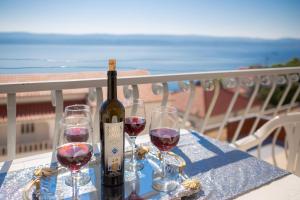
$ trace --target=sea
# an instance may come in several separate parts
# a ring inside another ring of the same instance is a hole
[[[147,38],[143,38],[143,42],[130,40],[127,42],[97,42],[93,43],[83,40],[72,42],[52,42],[39,41],[29,42],[25,42],[21,39],[15,40],[10,40],[0,36],[0,74],[50,73],[92,71],[106,71],[108,58],[117,58],[117,65],[119,70],[147,69],[151,74],[167,74],[191,72],[218,71],[238,69],[250,66],[268,66],[278,63],[284,63],[295,57],[300,58],[300,40],[248,40],[232,39],[222,43],[222,38],[212,39],[200,38],[181,38],[179,43],[178,38],[164,39],[160,39],[168,42],[153,42],[153,38],[147,42]],[[170,42],[172,39],[177,42]]]

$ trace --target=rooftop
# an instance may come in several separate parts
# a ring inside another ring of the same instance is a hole
[[[195,95],[190,112],[190,114],[201,118],[204,117],[208,110],[210,104],[214,95],[214,91],[204,91],[203,87],[197,86],[195,89]],[[211,116],[214,116],[226,113],[228,107],[231,101],[235,91],[221,87],[220,92],[213,110]],[[178,111],[184,112],[190,96],[183,92],[180,92],[172,94],[173,100],[173,105],[177,107]],[[246,94],[246,92],[241,90],[232,110],[232,112],[236,112],[243,109],[247,106],[249,99]],[[261,105],[261,103],[259,100],[255,100],[252,106]]]

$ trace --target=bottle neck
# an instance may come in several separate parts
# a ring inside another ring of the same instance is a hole
[[[107,85],[108,86],[107,89],[108,99],[117,99],[117,72],[115,71],[108,71],[107,74],[108,78]]]

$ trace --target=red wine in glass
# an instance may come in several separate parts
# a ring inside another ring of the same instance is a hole
[[[65,137],[68,142],[85,142],[87,141],[89,136],[89,132],[88,128],[84,127],[70,127],[66,129],[65,129],[64,133]]]
[[[72,171],[78,171],[80,168],[88,163],[92,156],[92,151],[93,149],[91,145],[87,143],[68,143],[66,144],[61,146],[57,148],[57,159],[62,166],[66,167]]]
[[[150,130],[150,138],[152,143],[161,151],[169,151],[178,144],[178,143],[180,136],[179,132],[173,129],[167,128],[156,128],[158,129],[154,129]]]
[[[132,116],[134,117],[126,117],[125,120],[125,131],[129,136],[134,137],[135,137],[144,130],[146,123],[146,119],[142,117]]]

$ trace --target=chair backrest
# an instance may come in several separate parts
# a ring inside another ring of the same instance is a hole
[[[254,136],[259,140],[259,144],[261,147],[261,145],[268,136],[275,130],[282,127],[285,129],[286,135],[286,139],[288,148],[287,159],[287,170],[297,175],[298,176],[300,176],[300,112],[293,112],[295,113],[291,113],[283,115],[277,116],[266,123],[254,133]],[[274,148],[272,148],[272,154],[275,155]],[[274,163],[276,163],[275,157],[273,156]]]

